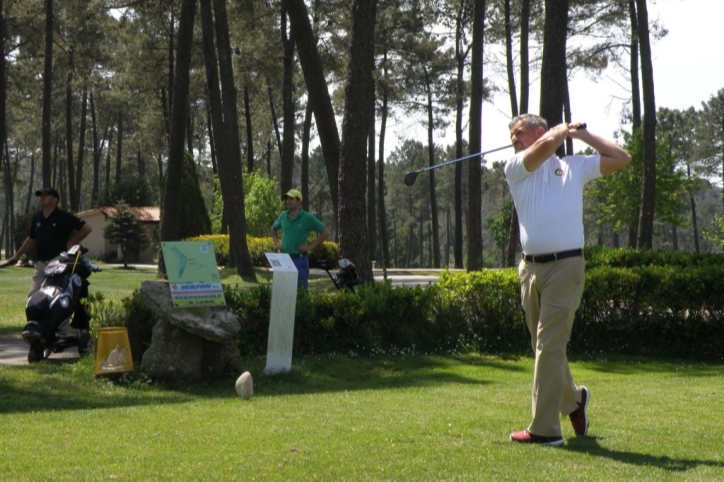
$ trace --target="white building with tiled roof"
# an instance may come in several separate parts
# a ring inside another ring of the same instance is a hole
[[[108,218],[114,215],[116,211],[115,207],[101,207],[77,213],[76,216],[86,221],[93,230],[81,243],[89,249],[88,256],[106,261],[122,259],[122,254],[118,245],[112,244],[103,237],[103,228]],[[144,207],[129,207],[138,219],[143,223],[152,239],[152,232],[160,225],[160,207],[146,206]],[[128,262],[153,263],[156,253],[150,244],[137,253],[127,253]]]

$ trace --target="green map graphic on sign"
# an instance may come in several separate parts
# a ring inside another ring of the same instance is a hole
[[[225,306],[223,291],[212,243],[207,241],[191,241],[187,242],[163,242],[162,247],[168,280],[173,302],[175,307]]]
[[[179,266],[178,269],[178,278],[179,280],[183,278],[184,271],[187,263],[188,259],[176,246],[171,245],[167,248],[175,255],[176,255]]]

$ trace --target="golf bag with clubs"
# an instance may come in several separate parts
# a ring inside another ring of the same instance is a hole
[[[88,277],[94,272],[101,270],[84,256],[88,250],[80,245],[75,245],[48,264],[44,271],[45,276],[40,289],[29,297],[26,303],[26,324],[22,333],[23,340],[30,345],[27,360],[31,363],[39,361],[53,353],[59,353],[70,347],[77,347],[81,357],[87,351],[90,338],[89,329],[90,318],[81,300],[88,296]]]
[[[348,289],[352,291],[354,290],[354,286],[359,285],[361,281],[354,265],[350,260],[343,258],[338,261],[339,268],[335,274],[331,273],[326,260],[321,260],[316,263],[318,267],[325,270],[337,289]]]

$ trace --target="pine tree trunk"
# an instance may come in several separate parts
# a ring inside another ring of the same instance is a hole
[[[366,144],[372,113],[370,106],[373,101],[374,36],[376,13],[376,0],[352,0],[352,18],[348,68],[345,89],[345,105],[342,126],[343,138],[339,168],[339,199],[338,224],[341,256],[354,261],[361,279],[366,282],[372,282],[373,278],[369,253],[364,241],[368,238],[365,196],[366,192]],[[313,103],[316,109],[316,99]]]
[[[224,81],[229,82],[228,76],[231,72],[226,72],[220,82],[217,66],[231,60],[225,11],[220,11],[221,6],[214,4],[216,8],[216,24],[214,28],[214,17],[212,11],[211,0],[201,0],[201,19],[203,39],[204,60],[206,69],[212,127],[214,134],[217,162],[221,191],[224,202],[223,228],[228,228],[230,249],[229,258],[230,265],[235,266],[239,275],[246,279],[255,279],[254,273],[246,241],[244,204],[243,199],[243,187],[240,150],[234,148],[238,145],[238,136],[235,141],[231,124],[238,125],[233,118],[236,112],[235,96],[228,91],[234,87],[224,86]],[[225,105],[226,102],[234,102],[233,107]],[[218,42],[215,47],[214,31]],[[218,62],[216,54],[217,48],[219,53]]]
[[[464,156],[463,145],[463,123],[464,105],[466,97],[464,75],[467,51],[463,51],[462,39],[464,34],[463,30],[462,15],[459,15],[456,25],[456,112],[455,133],[456,137],[455,150],[455,158],[459,159]],[[462,163],[456,163],[454,169],[454,218],[455,216],[453,242],[454,264],[455,268],[460,269],[464,268],[463,244],[463,167]],[[460,2],[460,9],[465,8],[465,2]]]
[[[520,102],[519,107],[513,110],[513,115],[518,115],[522,113],[528,113],[529,95],[529,51],[528,51],[530,23],[530,0],[523,0],[521,4],[520,24]],[[510,222],[505,265],[507,267],[514,267],[519,244],[519,227],[517,211],[514,205],[512,205],[511,224]]]
[[[472,154],[481,152],[482,107],[483,97],[483,51],[485,8],[485,0],[475,0],[473,18],[473,44],[471,64],[471,92],[469,122],[469,153]],[[469,161],[468,200],[468,230],[467,271],[481,270],[483,266],[482,211],[481,205],[482,195],[482,172],[480,158],[474,158]]]
[[[13,203],[14,195],[10,166],[10,160],[8,155],[4,155],[0,157],[0,165],[2,165],[5,198],[2,234],[0,237],[0,247],[2,247],[2,241],[5,240],[4,246],[6,258],[14,254],[14,247],[12,241],[13,233],[11,220],[14,214],[14,207]],[[0,154],[7,153],[7,127],[6,123],[7,91],[6,66],[4,54],[0,59]],[[7,33],[7,28],[4,13],[4,0],[0,0],[0,52],[5,52],[5,40]],[[2,158],[6,159],[2,164]]]
[[[282,0],[282,4],[287,12],[291,23],[293,35],[308,92],[313,108],[329,183],[330,191],[335,213],[339,212],[339,206],[338,182],[340,159],[340,140],[333,108],[317,45],[317,40],[311,26],[307,9],[304,0]]]
[[[171,126],[167,172],[162,205],[161,232],[161,241],[177,241],[180,223],[182,174],[184,155],[184,142],[186,119],[188,114],[189,78],[193,40],[193,30],[196,5],[196,0],[182,0],[178,34],[177,60],[176,64],[171,117]],[[159,275],[166,277],[165,265],[162,255],[159,264]]]
[[[81,187],[82,185],[85,143],[87,124],[87,118],[88,94],[86,85],[84,85],[82,91],[81,115],[80,122],[79,144],[76,177],[76,205],[78,210],[82,209],[81,201],[82,197],[81,193],[82,191]],[[144,178],[142,174],[140,178]]]
[[[567,75],[566,54],[567,29],[568,21],[568,0],[545,0],[545,20],[543,54],[541,73],[540,115],[546,119],[550,128],[563,122],[563,112],[566,96]],[[564,146],[562,146],[556,151],[559,156],[565,155]]]
[[[369,127],[367,143],[368,143],[367,154],[367,197],[368,249],[370,260],[379,260],[377,256],[377,235],[376,196],[376,178],[375,145],[375,113],[374,82],[373,85],[373,94],[370,99],[370,108],[372,112]]]
[[[283,101],[283,133],[281,151],[281,171],[280,182],[281,192],[283,193],[294,187],[293,181],[295,130],[295,115],[293,97],[294,45],[287,35],[287,17],[286,12],[282,8],[281,39],[284,55],[283,66],[284,64],[282,97]]]
[[[388,104],[389,90],[386,84],[383,87],[380,128],[378,163],[378,200],[379,228],[382,257],[382,267],[387,268],[392,267],[389,250],[389,238],[387,224],[386,203],[384,194],[385,192],[385,156],[384,151],[385,143],[386,127],[388,112]]]
[[[119,185],[121,181],[122,167],[123,137],[123,128],[124,112],[122,106],[118,113],[118,136],[116,150],[115,185]],[[180,126],[182,132],[175,135],[180,136],[182,145],[180,146],[181,152],[183,149],[185,118],[184,120],[184,124]],[[173,118],[172,120],[172,130],[173,128]]]
[[[637,249],[652,249],[656,182],[656,109],[654,87],[653,69],[648,20],[647,4],[646,0],[636,0],[641,61],[641,66],[643,94],[643,145],[644,149],[643,170],[643,183],[637,240]]]
[[[522,0],[521,9],[520,59],[520,90],[520,104],[519,113],[528,113],[529,105],[529,48],[528,50],[529,41],[531,0]]]
[[[310,205],[309,198],[309,152],[311,131],[311,127],[313,111],[309,100],[308,99],[305,111],[305,115],[303,123],[302,138],[301,167],[301,178],[300,189],[302,193],[303,200],[302,205],[303,209],[308,210]]]
[[[91,196],[91,208],[97,207],[100,194],[100,166],[101,150],[99,145],[98,130],[95,105],[93,93],[91,91],[90,97],[91,125],[93,153],[93,182]]]
[[[72,108],[72,88],[74,64],[74,55],[72,45],[69,52],[69,61],[66,85],[66,97],[65,101],[66,113],[66,156],[68,179],[68,196],[71,211],[78,212],[75,177],[75,170],[73,154]]]
[[[436,269],[440,269],[440,253],[439,230],[438,209],[435,176],[435,171],[430,169],[429,174],[430,197],[431,233],[432,241],[431,245],[432,257],[432,267]],[[429,79],[427,79],[427,70],[425,70],[426,74],[427,102],[428,149],[428,158],[430,167],[435,166],[435,156],[433,132],[434,128],[432,94]]]
[[[230,147],[228,171],[221,175],[230,183],[234,185],[227,189],[228,195],[224,197],[224,202],[233,206],[228,220],[230,239],[230,254],[234,259],[238,274],[244,279],[250,281],[256,278],[248,248],[246,237],[246,224],[242,171],[242,162],[237,105],[236,89],[234,83],[230,40],[225,0],[214,0],[215,28],[219,58],[220,76],[223,99],[223,113]],[[222,197],[224,192],[222,187]]]
[[[630,63],[630,67],[632,100],[631,104],[632,114],[632,126],[633,130],[640,129],[642,124],[639,74],[639,52],[638,29],[638,23],[636,5],[636,0],[629,0],[629,15],[631,26]]]
[[[43,77],[43,94],[42,117],[42,172],[43,186],[52,186],[51,143],[51,126],[52,114],[51,110],[52,102],[53,52],[53,36],[54,32],[53,9],[53,0],[45,0],[45,57]]]
[[[247,172],[251,173],[254,169],[254,156],[253,135],[253,131],[251,117],[249,90],[248,84],[245,83],[244,88],[244,107],[246,126],[247,150]]]

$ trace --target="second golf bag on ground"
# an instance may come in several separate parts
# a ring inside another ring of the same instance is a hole
[[[76,245],[48,264],[44,272],[45,277],[40,289],[29,297],[26,304],[26,324],[22,333],[23,340],[30,345],[28,357],[30,363],[39,361],[53,352],[61,352],[70,347],[76,347],[82,356],[87,350],[90,337],[89,332],[89,316],[81,300],[87,297],[89,284],[88,279],[92,272],[101,270],[84,256],[88,250],[80,245]]]
[[[320,260],[316,263],[319,268],[325,270],[337,289],[345,289],[347,288],[353,291],[353,287],[361,283],[361,281],[354,265],[350,260],[343,258],[338,261],[339,270],[333,274],[329,271],[327,260]]]

